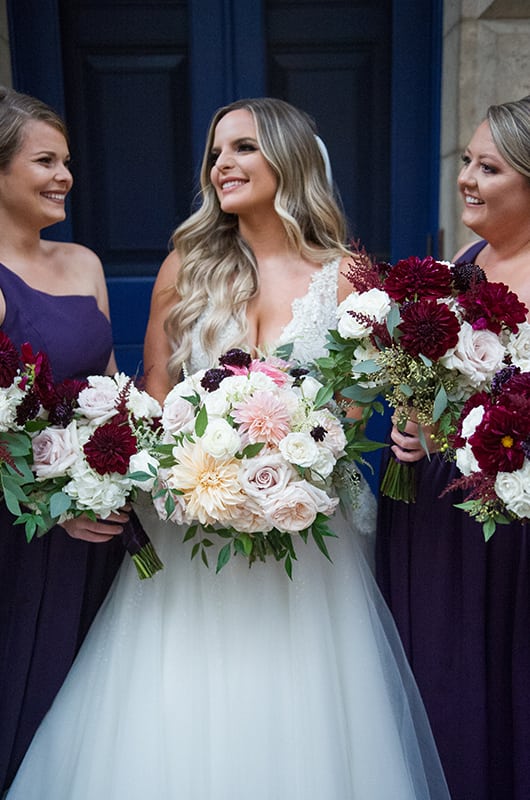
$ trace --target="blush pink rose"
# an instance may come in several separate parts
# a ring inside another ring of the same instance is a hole
[[[37,478],[42,480],[66,475],[68,469],[73,465],[80,455],[80,450],[75,422],[71,422],[67,428],[48,427],[36,435],[32,442],[33,454],[33,470]]]

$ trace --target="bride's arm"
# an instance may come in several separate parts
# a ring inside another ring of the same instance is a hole
[[[167,364],[171,354],[171,347],[164,329],[164,324],[171,309],[179,299],[175,289],[175,284],[180,265],[180,260],[177,254],[173,251],[162,264],[153,288],[149,317],[144,344],[144,369],[146,390],[162,403],[172,386],[167,369]]]
[[[337,298],[339,305],[353,290],[352,283],[345,277],[348,272],[349,266],[354,258],[353,253],[352,256],[348,256],[342,259],[339,268],[337,294]],[[353,401],[350,401],[345,398],[341,398],[343,402],[348,405],[346,413],[346,416],[351,419],[361,419],[362,415],[362,408],[353,404]]]

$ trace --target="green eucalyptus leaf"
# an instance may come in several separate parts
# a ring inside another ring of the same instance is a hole
[[[203,435],[206,429],[208,422],[208,416],[206,407],[202,406],[199,411],[195,420],[195,433],[199,438]]]
[[[443,413],[446,409],[448,404],[448,399],[447,394],[443,385],[441,385],[435,397],[433,409],[433,421],[436,422],[439,420]]]
[[[218,556],[216,569],[216,573],[219,573],[222,568],[227,564],[230,559],[231,555],[231,541],[221,548]]]
[[[71,498],[63,492],[57,492],[51,495],[49,502],[50,515],[55,518],[58,518],[71,507]]]

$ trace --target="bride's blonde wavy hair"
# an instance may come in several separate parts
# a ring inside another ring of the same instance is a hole
[[[165,327],[173,352],[168,365],[169,374],[175,382],[190,355],[192,328],[208,305],[208,318],[202,330],[202,347],[214,359],[220,354],[216,344],[230,320],[235,319],[238,331],[237,339],[229,346],[242,346],[247,338],[246,304],[258,291],[258,269],[254,254],[238,232],[238,216],[222,212],[210,175],[212,164],[211,155],[216,126],[225,115],[235,110],[246,109],[253,115],[259,149],[279,180],[274,205],[284,226],[290,246],[304,258],[321,264],[349,253],[344,244],[346,237],[346,223],[326,176],[324,160],[316,140],[314,125],[307,115],[284,101],[272,97],[240,100],[219,109],[210,124],[201,170],[200,208],[176,229],[172,237],[172,245],[182,259],[176,289],[180,298],[169,313]]]

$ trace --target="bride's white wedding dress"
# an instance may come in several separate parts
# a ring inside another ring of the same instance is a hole
[[[190,556],[191,543],[182,543],[183,529],[158,521],[150,508],[139,513],[166,567],[152,579],[140,582],[130,559],[126,560],[64,686],[38,732],[8,796],[9,800],[276,800],[422,800],[449,798],[427,719],[389,613],[379,593],[363,553],[375,526],[375,501],[364,483],[358,505],[347,518],[338,512],[333,526],[339,537],[329,543],[333,564],[327,561],[312,542],[298,544],[291,582],[280,564],[270,561],[248,567],[243,559],[233,558],[218,575]],[[293,319],[282,334],[282,341],[294,341],[294,356],[304,359],[321,355],[326,328],[335,326],[338,261],[316,272],[307,295],[293,304]],[[192,370],[208,363],[196,334]]]

